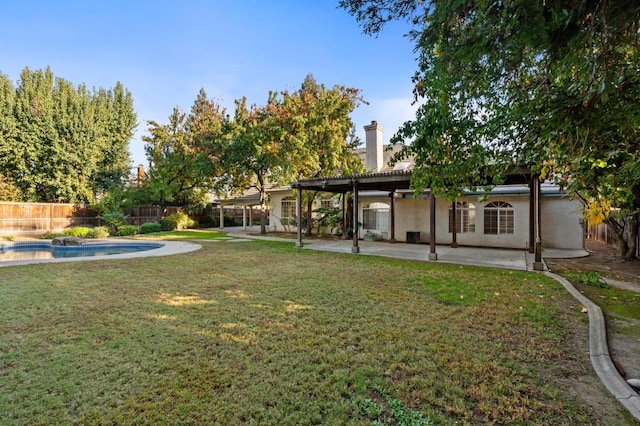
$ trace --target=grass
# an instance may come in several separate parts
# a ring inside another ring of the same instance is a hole
[[[619,289],[612,287],[600,287],[577,282],[574,284],[582,293],[601,307],[608,319],[608,323],[609,327],[614,327],[614,331],[631,337],[640,341],[640,294],[631,291]]]
[[[539,274],[300,250],[290,243],[254,242],[203,242],[201,251],[167,257],[0,267],[0,423],[5,424],[335,424],[472,424],[481,423],[552,424],[626,424],[624,410],[602,387],[600,399],[609,402],[606,414],[589,406],[567,382],[594,376],[583,348],[575,345],[576,331],[587,328],[582,308],[554,281]]]
[[[136,238],[163,240],[206,240],[229,239],[226,234],[227,233],[213,230],[201,230],[194,229],[190,230],[172,231],[146,234],[140,234],[136,235]]]

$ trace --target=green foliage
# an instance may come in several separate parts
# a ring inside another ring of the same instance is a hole
[[[56,232],[48,232],[39,237],[42,239],[52,239],[66,235],[64,232],[60,233]]]
[[[134,225],[123,225],[119,227],[116,233],[117,236],[130,236],[138,234],[138,227]]]
[[[128,142],[133,135],[136,124],[131,95],[119,82],[113,90],[98,89],[88,90],[84,83],[75,87],[71,82],[55,77],[50,69],[33,71],[25,67],[15,88],[7,76],[0,75],[0,190],[21,201],[64,202],[81,203],[90,202],[111,189],[124,186],[129,170]]]
[[[109,229],[103,226],[92,228],[81,226],[65,229],[62,234],[65,235],[81,238],[105,238],[110,236]],[[43,238],[49,239],[58,236],[57,234],[46,234]]]
[[[92,238],[93,234],[93,229],[91,228],[86,227],[82,226],[76,226],[78,227],[74,227],[67,229],[66,228],[63,232],[65,236],[66,235],[79,238]]]
[[[318,225],[318,234],[321,235],[325,232],[331,233],[341,230],[343,221],[343,213],[342,209],[338,208],[334,208],[322,206],[313,211],[318,215],[317,221]]]
[[[224,175],[223,165],[226,142],[230,135],[227,129],[227,111],[212,101],[207,100],[205,91],[201,89],[190,113],[186,114],[175,107],[169,119],[169,123],[165,125],[149,120],[149,136],[144,136],[146,154],[149,162],[149,168],[144,187],[150,204],[159,204],[162,208],[169,202],[192,209],[199,209],[207,204],[206,196],[209,191],[224,184],[220,177]]]
[[[425,416],[419,411],[405,407],[403,403],[398,399],[389,397],[383,390],[379,403],[371,398],[366,398],[360,402],[355,407],[360,418],[369,422],[373,425],[390,425],[413,426],[430,426],[436,424],[429,416]]]
[[[182,212],[176,212],[168,217],[175,222],[177,230],[187,229],[191,229],[197,227],[197,223],[189,217],[186,213]]]
[[[146,234],[160,232],[162,231],[162,227],[159,223],[147,222],[148,223],[143,223],[140,228],[140,233],[142,234]]]
[[[595,2],[580,0],[573,2],[533,2],[522,0],[503,2],[463,2],[456,0],[433,2],[415,2],[403,0],[342,0],[338,3],[357,18],[366,33],[375,34],[391,19],[408,20],[413,27],[410,36],[415,40],[420,66],[414,77],[414,93],[420,104],[415,120],[405,123],[393,140],[413,141],[402,155],[415,155],[416,165],[413,184],[416,189],[431,188],[438,195],[457,196],[462,188],[482,185],[477,172],[485,168],[487,173],[501,178],[515,166],[530,166],[544,178],[550,177],[586,198],[603,195],[623,204],[625,198],[633,200],[636,210],[640,205],[640,150],[638,144],[640,133],[640,51],[637,47],[640,40],[640,5],[637,1]]]
[[[579,282],[587,285],[594,286],[600,288],[610,288],[609,284],[595,271],[589,271],[591,272],[586,272],[579,275],[578,280]]]
[[[177,229],[178,225],[176,221],[173,218],[169,217],[165,217],[160,220],[159,223],[160,226],[162,231],[173,231]]]
[[[108,228],[104,226],[98,226],[94,228],[93,227],[91,238],[104,238],[109,237],[110,233]]]
[[[127,217],[124,213],[120,212],[109,212],[104,214],[98,217],[105,225],[109,227],[113,230],[116,231],[122,226],[126,224]]]
[[[297,179],[314,177],[319,175],[332,176],[361,170],[362,165],[351,149],[360,142],[353,137],[353,125],[349,115],[362,101],[359,90],[340,86],[329,89],[317,84],[312,76],[307,76],[299,91],[293,92],[270,93],[266,107],[248,106],[245,98],[236,101],[236,111],[232,124],[234,133],[228,149],[227,162],[227,171],[231,177],[229,185],[238,191],[254,186],[260,193],[260,203],[264,211],[266,207],[266,183],[278,185],[291,183]],[[263,213],[260,232],[266,232]]]
[[[125,187],[127,188],[112,187],[108,192],[103,194],[98,201],[91,204],[91,208],[103,214],[114,212],[123,212],[130,208],[131,206],[145,204],[144,202],[138,202],[138,195],[139,189],[135,187]]]
[[[230,213],[224,213],[223,218],[225,227],[230,227],[242,225],[242,223],[238,220],[234,214]],[[214,214],[209,216],[213,227],[220,227],[220,219],[219,214]]]

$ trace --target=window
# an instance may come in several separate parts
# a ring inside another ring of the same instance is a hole
[[[390,220],[390,208],[384,203],[372,203],[364,207],[362,211],[362,219],[363,229],[383,231],[388,231]]]
[[[512,205],[506,202],[500,201],[495,202],[492,202],[486,205],[484,211],[484,233],[497,235],[502,234],[514,234],[514,209]]]
[[[328,198],[330,199],[322,199],[320,202],[320,206],[324,208],[326,208],[333,209],[338,208],[338,200],[333,198]]]
[[[281,201],[281,216],[280,221],[282,225],[291,225],[296,223],[295,218],[296,220],[296,200],[290,199],[291,198],[286,198]]]
[[[475,232],[476,210],[474,204],[463,201],[458,201],[456,204],[456,233],[470,233]],[[453,208],[449,207],[449,232],[453,233]]]

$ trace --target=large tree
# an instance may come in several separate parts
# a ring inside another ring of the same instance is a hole
[[[169,201],[188,208],[206,205],[209,192],[214,188],[224,174],[224,144],[228,137],[228,131],[226,111],[214,102],[207,99],[206,92],[201,89],[188,115],[175,107],[166,125],[149,120],[149,135],[143,137],[149,165],[148,175],[143,187],[148,196],[147,202],[159,204],[163,208]]]
[[[265,107],[247,106],[246,99],[236,100],[236,113],[234,119],[235,132],[229,147],[228,168],[235,181],[234,188],[241,190],[254,185],[260,193],[260,202],[264,211],[266,206],[266,191],[268,186],[289,184],[298,179],[322,176],[334,176],[341,173],[352,173],[361,170],[362,165],[352,150],[358,142],[353,135],[353,124],[349,115],[362,101],[358,90],[335,85],[331,90],[316,82],[312,75],[308,75],[297,92],[270,93]],[[311,202],[309,200],[307,217],[311,217]],[[266,232],[265,225],[262,221],[261,232]]]
[[[435,193],[455,198],[464,187],[472,187],[482,182],[475,171],[482,169],[499,178],[515,166],[529,165],[543,177],[552,177],[588,202],[607,196],[627,210],[627,222],[637,229],[637,217],[640,206],[640,154],[638,138],[640,131],[640,56],[639,41],[640,3],[634,0],[606,1],[576,0],[469,2],[438,0],[427,2],[412,0],[341,0],[340,6],[356,16],[366,33],[375,34],[390,20],[405,19],[414,27],[410,33],[419,56],[418,69],[414,77],[416,99],[421,102],[415,120],[405,123],[396,137],[413,141],[405,154],[415,154],[417,165],[413,183],[416,189],[430,187]]]
[[[362,142],[355,136],[355,127],[351,119],[350,115],[360,103],[366,102],[361,98],[359,89],[337,85],[330,89],[326,88],[324,84],[318,84],[310,73],[303,82],[299,91],[292,98],[299,101],[291,103],[295,108],[299,108],[298,116],[305,117],[304,132],[308,148],[307,161],[301,164],[309,165],[298,171],[298,178],[308,178],[329,177],[340,175],[349,175],[363,170],[363,164],[353,150]],[[313,223],[311,219],[313,202],[318,194],[312,191],[305,195],[307,224],[306,234],[311,235]]]
[[[129,172],[129,159],[128,144],[136,125],[136,116],[134,112],[130,93],[118,83],[113,91],[98,90],[90,91],[83,85],[75,87],[68,81],[55,77],[50,69],[33,71],[25,68],[21,74],[19,82],[15,88],[7,76],[0,75],[0,176],[5,188],[11,188],[12,198],[22,201],[65,202],[89,202],[115,186],[123,186]]]
[[[233,123],[233,133],[226,158],[227,162],[227,170],[230,176],[234,191],[242,191],[254,186],[260,194],[261,218],[261,233],[266,233],[266,197],[268,185],[275,185],[288,184],[294,179],[295,175],[291,156],[297,153],[297,141],[287,137],[284,130],[278,121],[277,95],[271,92],[268,103],[265,107],[247,106],[246,97],[236,101],[236,108]]]

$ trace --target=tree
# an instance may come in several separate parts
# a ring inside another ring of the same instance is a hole
[[[291,138],[287,138],[283,129],[278,122],[277,109],[277,98],[274,93],[270,93],[267,106],[260,108],[254,105],[247,107],[246,97],[236,101],[236,108],[233,123],[233,133],[226,158],[227,162],[227,170],[232,178],[231,186],[238,192],[254,186],[259,192],[260,196],[259,200],[262,212],[261,217],[261,233],[266,233],[266,195],[267,185],[280,185],[290,183],[294,177],[294,170],[291,155],[295,155],[295,144]]]
[[[222,185],[225,146],[228,136],[227,112],[214,102],[207,99],[206,92],[201,89],[192,107],[191,111],[188,115],[175,107],[169,119],[169,123],[165,125],[149,120],[149,136],[143,136],[149,165],[148,177],[143,186],[148,195],[148,201],[159,204],[163,209],[169,201],[189,209],[203,207],[208,201],[208,195],[211,190]]]
[[[298,91],[292,92],[270,93],[267,105],[261,108],[254,105],[248,108],[244,98],[236,102],[236,113],[234,119],[235,132],[229,147],[228,165],[235,182],[234,187],[240,191],[254,185],[260,193],[260,201],[265,218],[267,186],[289,184],[298,179],[326,176],[361,171],[362,165],[352,150],[359,142],[353,136],[353,124],[349,115],[361,101],[359,90],[337,86],[329,90],[323,85],[318,85],[312,75],[308,75]],[[311,218],[311,206],[315,193],[307,198],[307,217]],[[266,233],[265,223],[261,222],[261,232]],[[309,232],[311,224],[308,219]]]
[[[20,200],[54,202],[90,202],[115,185],[123,186],[129,170],[128,142],[137,123],[130,94],[119,82],[113,92],[101,90],[90,92],[83,84],[76,87],[66,80],[54,77],[50,69],[33,71],[26,68],[21,72],[19,84],[15,88],[6,76],[0,76],[0,155],[0,174],[5,185],[9,185]]]
[[[366,33],[375,34],[390,20],[405,19],[414,27],[409,34],[416,43],[419,69],[414,77],[416,99],[422,102],[413,121],[407,122],[399,131],[394,140],[414,140],[403,155],[415,154],[416,162],[413,184],[416,189],[429,187],[437,194],[455,198],[463,188],[475,186],[483,182],[474,171],[482,169],[500,179],[514,166],[528,165],[543,177],[551,177],[586,201],[612,195],[617,185],[626,195],[610,201],[630,200],[624,207],[637,219],[640,202],[640,153],[638,139],[640,128],[640,58],[639,41],[640,3],[632,0],[594,2],[587,0],[464,2],[449,0],[422,2],[407,0],[342,0],[339,5],[357,17]]]
[[[337,85],[330,89],[316,82],[310,73],[303,82],[300,89],[296,95],[299,99],[299,115],[305,117],[304,131],[308,147],[308,161],[309,167],[299,170],[298,178],[306,178],[331,177],[343,174],[348,175],[362,171],[362,162],[353,151],[361,142],[355,135],[355,129],[350,115],[360,103],[364,103],[359,90]],[[313,201],[317,197],[317,192],[310,192],[303,197],[306,204],[307,229],[306,234],[311,235],[313,224],[311,218]]]
[[[130,162],[128,144],[132,137],[137,126],[137,118],[134,112],[132,95],[123,87],[121,83],[117,82],[113,90],[98,89],[94,94],[91,99],[98,130],[96,138],[99,142],[99,148],[102,154],[97,163],[97,172],[93,179],[93,189],[96,194],[107,192],[115,188],[122,189],[130,169]]]

